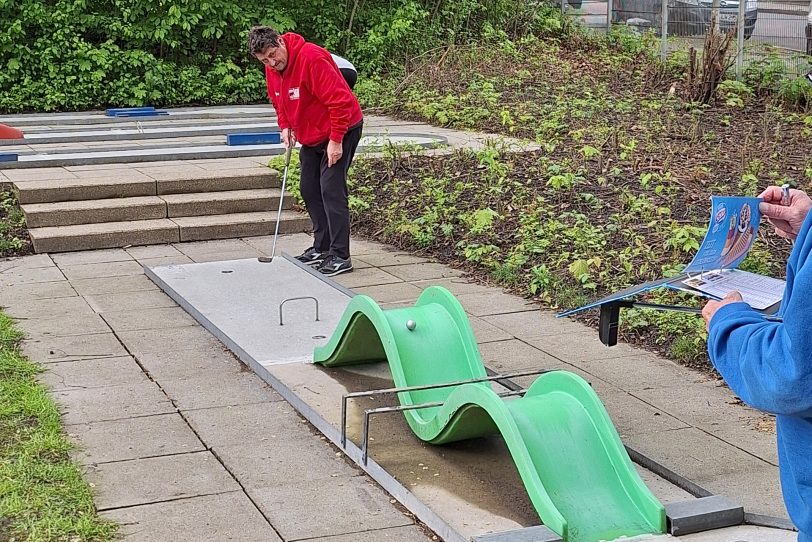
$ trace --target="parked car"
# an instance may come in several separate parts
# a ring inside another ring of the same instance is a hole
[[[674,36],[695,36],[704,35],[710,25],[713,0],[668,0],[668,34]],[[661,0],[614,0],[613,22],[625,22],[631,26],[661,28],[662,8]],[[720,0],[719,26],[721,30],[726,31],[735,27],[738,18],[739,0]],[[745,0],[744,38],[748,39],[752,36],[758,16],[758,0]]]
[[[812,2],[810,2],[807,18],[806,29],[805,33],[806,35],[806,55],[812,55]]]
[[[720,0],[720,11],[719,22],[721,31],[728,31],[736,26],[739,10],[739,0]],[[746,0],[745,9],[744,38],[749,40],[752,35],[756,24],[758,14],[758,0]],[[712,7],[712,0],[700,0],[702,7],[708,10],[709,15]]]

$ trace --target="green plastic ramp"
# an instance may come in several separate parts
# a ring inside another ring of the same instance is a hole
[[[443,406],[405,411],[406,420],[418,438],[436,445],[500,432],[504,439],[531,500],[542,522],[569,542],[598,542],[622,537],[665,532],[665,510],[638,476],[602,403],[587,382],[573,373],[558,371],[542,374],[521,398],[501,399],[487,383],[470,383],[452,387],[398,393],[401,405],[441,402]],[[328,344],[315,350],[314,361],[330,367],[388,360],[396,387],[438,384],[487,376],[466,314],[454,296],[442,287],[428,287],[413,307],[383,311],[371,298],[361,295],[353,297]]]

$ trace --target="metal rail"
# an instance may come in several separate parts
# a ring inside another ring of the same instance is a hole
[[[503,379],[537,375],[552,371],[550,369],[543,369],[539,370],[524,371],[502,374],[495,374],[482,378],[427,385],[422,385],[397,388],[398,387],[348,393],[342,396],[341,407],[341,447],[346,449],[347,431],[347,410],[348,400],[355,398],[414,391],[420,391],[432,389],[439,389],[473,383],[496,381],[503,386],[511,390],[510,387],[499,381]]]
[[[362,431],[362,460],[364,465],[367,465],[368,460],[369,442],[369,428],[371,417],[374,414],[397,412],[422,409],[442,406],[445,402],[432,402],[413,405],[409,405],[382,407],[367,409],[364,412]],[[497,394],[499,397],[503,397],[523,395],[528,390],[522,389],[520,390],[514,390]]]

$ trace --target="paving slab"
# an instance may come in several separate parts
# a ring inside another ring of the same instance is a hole
[[[180,255],[178,256],[170,256],[154,258],[143,258],[136,261],[144,267],[159,267],[171,265],[180,265],[194,263],[194,261],[185,255]]]
[[[690,428],[689,424],[670,415],[666,412],[650,405],[623,390],[616,387],[597,378],[586,377],[606,408],[619,434],[624,441],[630,437],[649,434],[656,438],[669,431]]]
[[[628,445],[694,482],[745,506],[745,512],[768,514],[779,517],[786,517],[780,492],[778,468],[696,428],[687,428],[648,434],[630,436],[626,441]]]
[[[500,292],[491,292],[489,293],[471,293],[458,295],[457,298],[468,313],[479,317],[512,312],[521,312],[533,307],[533,302],[524,299],[517,296]]]
[[[693,425],[703,427],[710,431],[719,422],[736,423],[757,419],[761,416],[760,412],[744,405],[727,387],[711,381],[690,382],[678,387],[670,387],[664,390],[658,389],[640,389],[634,391],[635,395],[655,406],[664,410],[681,419],[690,420]]]
[[[481,318],[473,316],[469,316],[469,320],[475,337],[478,344],[484,344],[482,343],[501,341],[513,339],[513,336],[498,328],[490,324]]]
[[[739,423],[730,423],[723,420],[716,426],[709,427],[714,436],[755,456],[773,465],[778,465],[778,454],[775,430],[775,420],[766,414],[759,418],[751,420],[746,420]],[[763,429],[764,424],[768,426],[768,430]]]
[[[55,264],[48,254],[38,254],[36,255],[32,255],[17,257],[0,259],[0,273],[3,273],[10,269],[16,269],[20,270],[25,269],[33,269],[47,267],[53,267]]]
[[[405,281],[412,281],[447,278],[461,276],[463,272],[439,263],[428,262],[403,265],[393,265],[385,267],[387,272]],[[372,255],[366,257],[375,259]]]
[[[132,258],[136,260],[178,256],[183,254],[172,245],[150,245],[148,246],[135,246],[124,249]]]
[[[350,533],[355,533],[375,529],[411,525],[412,521],[390,504],[388,495],[364,476],[351,476],[283,485],[259,489],[249,489],[248,494],[285,540],[294,540]],[[329,493],[323,490],[328,483],[330,488]]]
[[[168,397],[183,411],[194,409],[230,406],[276,401],[283,401],[282,397],[257,376],[248,370],[232,374],[228,379],[214,379],[209,375],[204,373],[184,378],[165,380],[161,381],[161,386]]]
[[[313,245],[313,236],[309,233],[295,233],[291,234],[281,235],[277,238],[276,249],[276,255],[286,252],[294,256],[301,254],[308,248]],[[260,236],[247,237],[240,240],[257,249],[263,254],[270,255],[273,248],[273,235]]]
[[[424,257],[412,255],[407,253],[397,252],[383,252],[381,253],[365,254],[357,257],[357,259],[365,262],[375,267],[385,267],[390,266],[424,263],[431,263],[429,259]]]
[[[146,290],[138,292],[129,292],[117,294],[94,294],[86,295],[84,298],[88,305],[95,311],[102,314],[120,311],[138,311],[146,309],[177,307],[176,303],[170,298],[162,292],[157,290]]]
[[[133,260],[128,261],[110,262],[103,265],[93,264],[87,264],[71,266],[66,266],[60,265],[60,267],[67,278],[71,281],[98,278],[126,276],[143,274],[143,268],[140,264]]]
[[[383,270],[376,268],[364,268],[355,270],[352,272],[339,275],[332,278],[338,283],[347,288],[355,289],[361,287],[367,287],[405,282],[403,280]]]
[[[416,281],[411,281],[410,284],[422,289],[432,286],[442,286],[456,296],[474,293],[487,293],[497,291],[502,292],[501,288],[496,288],[473,282],[464,276],[447,279],[431,279]]]
[[[596,330],[568,320],[552,320],[553,315],[545,311],[533,316],[533,320],[542,324],[535,331],[518,329],[516,336],[544,350],[554,356],[569,362],[594,362],[624,358],[640,358],[646,355],[646,351],[632,346],[626,343],[620,343],[611,347],[604,345],[599,339]],[[511,327],[508,315],[500,315],[486,318],[497,326]],[[550,333],[552,329],[557,328],[562,324],[571,333]],[[573,345],[573,337],[578,337],[577,343]],[[659,356],[651,356],[646,362],[650,361]]]
[[[214,379],[228,378],[232,375],[245,370],[244,366],[228,351],[218,342],[217,344],[188,350],[177,350],[142,353],[138,354],[137,358],[140,364],[152,377],[160,382],[171,379],[181,379],[205,374]]]
[[[203,159],[195,160],[194,163],[202,167],[212,170],[250,169],[255,168],[259,166],[264,167],[268,167],[268,161],[258,157],[245,157],[241,158],[215,159]],[[278,130],[278,126],[275,128]]]
[[[352,256],[362,256],[368,254],[375,254],[393,252],[394,248],[373,240],[353,236],[351,239],[350,251]]]
[[[68,166],[64,169],[71,171],[78,179],[96,179],[101,178],[122,180],[126,179],[133,180],[149,180],[150,177],[130,167],[123,167],[120,165],[115,166],[111,165],[103,165],[101,166]]]
[[[20,298],[16,301],[8,303],[5,307],[4,312],[12,318],[30,320],[28,319],[51,318],[62,317],[70,315],[78,319],[92,316],[94,312],[90,306],[83,298],[76,296],[70,297],[63,297],[52,299],[28,299]]]
[[[165,394],[152,382],[145,383],[89,389],[66,390],[53,393],[55,398],[60,407],[63,423],[68,424],[76,424],[129,418],[133,417],[172,413],[177,411]]]
[[[778,471],[775,467],[753,468],[745,463],[739,463],[729,474],[715,475],[706,479],[697,478],[695,482],[716,494],[721,494],[742,505],[746,513],[759,514],[782,518],[788,518],[781,491]],[[748,476],[742,476],[743,469],[747,469]]]
[[[228,250],[207,252],[200,252],[191,256],[186,256],[194,263],[208,263],[246,259],[254,259],[264,254],[252,249],[240,248],[236,248],[232,250]]]
[[[26,336],[30,338],[51,337],[82,335],[104,333],[109,332],[110,328],[107,325],[96,313],[91,314],[85,314],[78,318],[71,315],[66,315],[50,318],[29,319],[25,321],[24,329]]]
[[[558,360],[538,349],[517,339],[499,341],[481,344],[479,348],[482,359],[486,366],[505,367],[512,371],[540,369],[555,369],[564,368],[563,364]]]
[[[117,311],[104,313],[103,318],[115,332],[156,329],[163,329],[199,325],[186,311],[179,307],[160,307],[158,308],[147,308],[136,310]]]
[[[279,537],[250,500],[241,490],[222,494],[190,498],[113,510],[102,513],[103,517],[121,524],[120,533],[126,542],[150,542],[161,541],[184,542],[199,542],[204,540],[246,542],[282,542]]]
[[[40,363],[52,363],[102,358],[113,359],[123,356],[127,356],[128,352],[114,334],[108,331],[104,333],[70,336],[61,337],[55,336],[41,336],[26,339],[21,342],[21,347],[23,354],[33,361]]]
[[[82,265],[115,262],[132,261],[133,257],[126,251],[122,249],[117,248],[115,249],[105,249],[76,252],[54,254],[51,256],[56,264],[61,267],[78,266]]]
[[[379,303],[408,302],[413,304],[422,293],[422,289],[405,282],[397,282],[399,283],[371,286],[353,288],[354,293],[366,295],[372,298]]]
[[[178,350],[205,349],[219,348],[220,344],[218,340],[202,327],[192,326],[178,328],[130,331],[118,333],[119,338],[129,351],[139,359],[146,353],[169,352]]]
[[[487,316],[483,318],[490,323],[523,340],[550,335],[559,335],[565,337],[578,336],[594,340],[596,332],[582,325],[567,319],[557,319],[551,312],[536,310],[532,305],[528,305],[524,311],[516,311]],[[626,346],[620,342],[617,352],[618,357]],[[617,347],[605,348],[607,352]]]
[[[47,364],[45,371],[39,376],[39,380],[55,391],[59,391],[75,389],[87,389],[103,387],[114,385],[130,385],[148,382],[147,377],[132,357],[127,356],[110,358],[52,363]]]
[[[82,464],[96,464],[201,451],[205,450],[205,446],[179,414],[157,415],[71,425],[66,426],[65,430],[76,446],[70,455]]]
[[[549,348],[548,341],[537,339],[527,339],[528,343],[545,352],[563,361],[627,390],[657,389],[662,390],[673,387],[681,387],[692,383],[703,382],[709,380],[703,374],[681,367],[669,361],[641,350],[633,350],[627,356],[612,358],[590,358],[591,342],[587,337],[576,336],[569,353],[555,348]]]
[[[302,483],[317,480],[327,480],[335,478],[344,478],[357,475],[361,472],[351,465],[331,446],[317,437],[314,432],[308,439],[284,440],[275,441],[273,446],[268,444],[258,447],[248,447],[236,444],[211,448],[215,454],[247,490],[276,487],[288,483],[292,480]]]
[[[69,282],[64,280],[56,282],[47,282],[24,284],[19,284],[11,286],[4,286],[0,291],[0,306],[7,306],[14,303],[24,303],[32,300],[47,299],[54,299],[66,297],[72,297],[78,295]]]
[[[286,401],[277,401],[263,403],[201,409],[185,411],[184,416],[195,432],[209,446],[215,448],[227,447],[239,443],[247,447],[264,447],[271,450],[277,446],[280,441],[306,441],[313,440],[313,432],[310,427]]]
[[[20,170],[4,170],[4,176],[15,183],[20,181],[39,180],[66,179],[73,179],[77,178],[75,174],[60,167],[47,167],[45,168],[31,168]]]
[[[52,267],[34,268],[28,269],[16,267],[11,267],[0,273],[0,290],[4,290],[10,287],[25,284],[54,282],[59,281],[64,281],[65,277],[58,267]]]
[[[86,477],[89,482],[95,484],[97,509],[101,511],[114,508],[127,507],[191,497],[224,493],[239,490],[240,486],[236,482],[209,451],[100,464],[86,468]]]
[[[172,244],[172,248],[196,261],[199,256],[206,256],[216,254],[223,254],[221,261],[233,259],[256,257],[262,253],[243,239],[220,239],[222,240],[198,241],[194,241]],[[234,253],[242,255],[235,258],[230,257]]]
[[[130,276],[96,278],[92,279],[72,280],[71,284],[79,295],[85,296],[87,295],[135,292],[147,290],[158,290],[157,286],[143,275],[128,275]]]

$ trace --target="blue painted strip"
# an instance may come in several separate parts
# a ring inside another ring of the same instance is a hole
[[[18,154],[13,154],[7,153],[5,154],[0,154],[0,162],[14,162],[18,161]]]
[[[273,144],[279,144],[281,141],[281,134],[278,132],[261,132],[257,133],[227,134],[227,145],[231,146],[238,145],[250,145]]]
[[[147,111],[133,111],[123,112],[117,113],[111,116],[118,118],[123,117],[144,117],[151,116],[168,115],[168,112],[164,110],[151,110]]]
[[[104,111],[107,116],[113,116],[119,113],[125,112],[140,111],[153,111],[156,109],[152,106],[144,106],[140,107],[118,108],[109,108]]]

